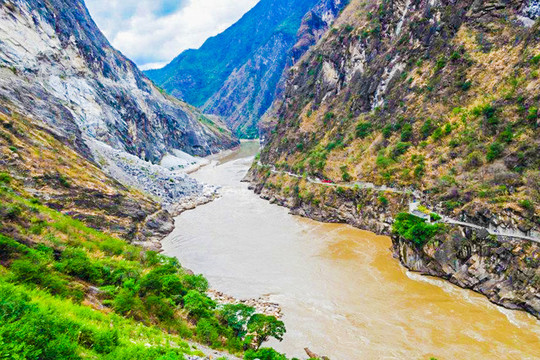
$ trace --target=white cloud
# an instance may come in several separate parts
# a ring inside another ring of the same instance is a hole
[[[244,14],[254,6],[259,0],[86,0],[87,7],[97,24],[113,45],[136,63],[143,69],[160,67],[169,62],[176,56],[186,49],[200,47],[207,38],[218,34],[236,22]]]

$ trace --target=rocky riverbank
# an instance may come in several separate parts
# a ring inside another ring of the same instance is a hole
[[[269,316],[273,316],[279,319],[282,317],[282,310],[279,304],[270,302],[267,298],[263,296],[256,299],[238,299],[228,295],[222,292],[210,289],[208,292],[208,295],[219,304],[241,304],[255,308],[256,313],[263,314]]]
[[[368,230],[381,235],[392,236],[394,256],[408,269],[422,274],[443,278],[463,288],[470,289],[484,295],[491,301],[506,308],[524,310],[540,319],[540,244],[530,241],[500,236],[489,235],[487,231],[477,230],[458,225],[447,225],[447,230],[421,248],[402,238],[392,235],[392,225],[395,217],[398,213],[406,210],[412,196],[406,193],[402,194],[378,192],[367,189],[342,189],[316,184],[308,184],[302,179],[293,179],[289,182],[283,182],[282,189],[275,185],[276,179],[261,171],[254,165],[245,180],[251,183],[250,188],[263,198],[275,204],[289,208],[293,214],[324,222],[337,223],[346,223],[361,229]],[[426,205],[442,213],[489,228],[494,227],[513,230],[516,224],[523,224],[527,222],[517,212],[508,210],[500,214],[492,214],[480,206],[471,207],[471,211],[452,215],[439,204],[431,204],[427,196],[421,200]],[[300,189],[297,194],[283,191],[283,187]],[[325,194],[318,199],[308,194]]]

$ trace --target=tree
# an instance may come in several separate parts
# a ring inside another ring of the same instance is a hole
[[[282,354],[278,353],[278,352],[271,348],[262,348],[256,351],[255,351],[251,349],[246,352],[245,355],[244,359],[247,360],[253,360],[257,359],[262,360],[287,360],[286,356]]]
[[[256,314],[251,317],[248,323],[248,331],[254,335],[257,346],[256,349],[258,350],[262,344],[266,341],[271,337],[273,337],[280,341],[283,341],[283,336],[286,331],[284,323],[274,317],[261,314]]]
[[[243,304],[226,304],[221,308],[220,312],[220,316],[224,323],[226,323],[234,332],[237,337],[243,337],[247,329],[247,325],[252,315],[254,314],[255,310],[254,308]]]
[[[189,315],[196,319],[208,317],[212,316],[212,310],[215,308],[216,304],[213,300],[195,290],[190,290],[184,297],[184,308],[189,311]]]

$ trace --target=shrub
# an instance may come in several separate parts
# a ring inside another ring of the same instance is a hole
[[[413,242],[417,247],[421,248],[430,240],[444,229],[444,226],[440,224],[427,224],[425,220],[407,213],[401,213],[396,216],[396,219],[393,225],[393,232],[405,239]]]
[[[218,330],[219,326],[216,320],[213,318],[211,319],[205,318],[200,320],[197,324],[196,328],[196,332],[198,340],[205,344],[210,345],[217,345],[219,334]]]
[[[378,168],[382,168],[384,169],[388,167],[393,163],[392,159],[386,157],[382,155],[379,155],[376,160],[376,164]]]
[[[244,360],[257,360],[255,359],[264,360],[287,360],[287,357],[284,355],[279,353],[273,349],[271,348],[262,348],[256,351],[251,349],[246,352],[244,356]]]
[[[13,274],[13,280],[20,283],[34,284],[37,285],[53,294],[67,294],[67,281],[63,279],[53,272],[50,271],[46,264],[37,258],[36,258],[32,260],[28,259],[22,259],[13,261],[10,268]]]
[[[202,293],[206,292],[209,288],[209,285],[207,279],[202,275],[186,275],[183,277],[183,281],[186,287],[189,289],[198,291]]]
[[[412,125],[408,123],[407,123],[403,125],[401,133],[401,141],[404,142],[410,141],[412,138]]]
[[[188,311],[190,316],[196,319],[199,319],[207,317],[211,317],[213,309],[216,307],[216,303],[205,295],[198,292],[199,291],[191,290],[184,296],[184,308]]]
[[[11,220],[14,220],[20,217],[23,211],[21,207],[19,205],[15,204],[8,204],[8,205],[4,207],[0,207],[0,214],[2,214],[4,218]]]
[[[174,318],[174,305],[171,300],[155,295],[150,295],[144,299],[144,304],[149,312],[157,317],[161,321],[165,321],[170,320]]]
[[[389,201],[386,197],[381,195],[381,196],[378,197],[378,200],[381,205],[385,207],[388,205]]]
[[[524,199],[519,201],[519,205],[523,208],[527,210],[532,211],[534,210],[534,206],[533,202],[528,199]]]
[[[511,143],[513,139],[514,134],[513,131],[512,126],[508,125],[505,129],[499,136],[499,141],[505,143]]]
[[[446,57],[442,56],[437,60],[435,68],[435,72],[442,70],[446,65],[447,64],[447,60]]]
[[[324,116],[323,120],[325,124],[329,121],[333,119],[335,116],[333,112],[327,112]]]
[[[75,276],[81,279],[92,283],[99,284],[103,283],[104,277],[104,269],[90,260],[84,250],[69,248],[62,253],[62,260],[56,264],[56,269],[69,275]]]
[[[392,151],[392,154],[394,158],[399,156],[405,154],[407,151],[412,145],[410,142],[398,142]]]
[[[30,303],[30,299],[14,287],[7,285],[0,285],[0,358],[5,359],[54,360],[58,359],[67,360],[73,360],[81,358],[77,355],[77,337],[79,326],[54,311],[46,311]]]
[[[473,151],[475,152],[470,153],[467,157],[465,166],[468,170],[480,167],[480,166],[484,164],[482,159],[483,155],[482,153],[478,151]]]
[[[139,289],[134,280],[129,280],[125,282],[124,287],[120,290],[116,296],[113,301],[113,307],[116,312],[120,314],[125,316],[129,316],[134,317],[142,308],[142,303],[140,299],[137,294]]]
[[[489,162],[491,162],[500,157],[503,151],[503,147],[500,143],[496,142],[489,146],[488,151],[486,157]]]
[[[11,181],[11,177],[8,173],[2,172],[0,172],[0,183],[9,184]]]
[[[388,125],[384,127],[382,131],[383,137],[386,139],[390,138],[393,132],[393,128],[392,125]]]
[[[370,123],[364,122],[359,122],[356,127],[356,137],[362,139],[366,138],[371,132],[372,130],[372,126]]]
[[[222,306],[219,312],[220,317],[224,323],[228,326],[234,331],[236,336],[240,337],[244,336],[247,329],[247,324],[252,315],[255,313],[255,308],[247,306],[243,304],[227,304]]]
[[[435,127],[433,124],[431,119],[429,119],[425,121],[420,130],[422,137],[422,139],[427,139],[433,132],[435,128]]]

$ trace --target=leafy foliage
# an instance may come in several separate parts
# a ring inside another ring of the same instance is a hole
[[[393,232],[405,239],[414,243],[417,247],[421,248],[427,243],[436,235],[441,232],[445,227],[441,224],[427,224],[425,220],[407,213],[399,213],[396,217],[393,227]]]
[[[255,341],[257,345],[256,349],[259,349],[263,342],[267,341],[271,337],[273,337],[280,341],[283,341],[283,336],[286,331],[284,323],[274,317],[261,314],[256,314],[251,317],[248,323],[247,327],[249,332],[255,335]]]

